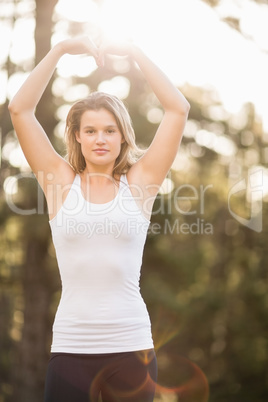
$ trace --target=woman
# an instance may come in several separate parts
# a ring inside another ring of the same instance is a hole
[[[100,393],[103,401],[153,401],[157,375],[157,368],[148,313],[139,290],[139,280],[143,249],[154,199],[175,157],[181,140],[189,109],[188,102],[163,73],[138,47],[131,43],[115,44],[104,40],[98,49],[88,37],[64,40],[55,46],[36,67],[11,102],[9,107],[14,127],[25,155],[43,190],[47,200],[50,222],[62,283],[62,295],[53,326],[53,339],[46,383],[45,402],[78,402],[97,401]],[[122,102],[113,96],[101,93],[92,93],[87,99],[77,102],[69,112],[66,126],[68,162],[56,153],[34,114],[36,106],[46,87],[60,58],[65,54],[87,54],[93,56],[99,66],[103,66],[105,54],[131,57],[138,65],[164,109],[165,114],[150,147],[137,161],[133,160],[137,150],[130,118]]]

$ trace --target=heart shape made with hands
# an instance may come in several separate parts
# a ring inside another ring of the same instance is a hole
[[[131,41],[116,40],[112,40],[107,38],[103,38],[98,46],[95,45],[98,54],[95,58],[96,62],[98,66],[104,66],[104,63],[105,55],[109,54],[112,55],[125,57],[123,56],[130,56],[133,44]]]
[[[93,56],[98,66],[104,66],[105,55],[109,54],[119,56],[132,56],[133,44],[131,41],[123,40],[113,40],[109,38],[105,37],[101,37],[100,41],[96,44],[89,36],[83,36],[63,41],[64,51],[67,53],[75,55],[76,54],[89,54]]]

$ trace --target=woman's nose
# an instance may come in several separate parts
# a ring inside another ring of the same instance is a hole
[[[105,137],[103,132],[99,132],[97,136],[96,143],[101,144],[105,143]]]

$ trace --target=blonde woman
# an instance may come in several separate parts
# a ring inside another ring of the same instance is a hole
[[[137,46],[131,43],[114,44],[104,40],[98,49],[88,36],[65,40],[53,47],[33,71],[10,103],[9,109],[14,127],[25,155],[43,190],[47,200],[52,236],[55,247],[62,283],[62,292],[53,327],[53,338],[46,382],[45,402],[80,402],[97,401],[100,395],[105,402],[122,401],[153,402],[157,377],[157,366],[152,337],[150,319],[139,289],[139,282],[143,251],[153,203],[160,186],[168,172],[178,150],[189,110],[188,102],[163,73]],[[73,105],[68,115],[66,125],[68,162],[55,151],[35,116],[35,109],[61,57],[66,54],[87,54],[93,56],[99,66],[103,66],[105,54],[129,56],[136,62],[161,104],[165,112],[151,145],[142,154],[135,143],[135,138],[129,115],[123,103],[114,96],[96,92]]]

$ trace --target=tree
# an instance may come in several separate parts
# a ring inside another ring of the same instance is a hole
[[[48,224],[44,215],[17,217],[21,224],[19,239],[20,244],[14,247],[21,247],[24,251],[19,273],[17,279],[20,283],[19,289],[23,302],[23,326],[21,340],[18,345],[18,352],[13,358],[14,367],[13,376],[13,395],[11,400],[20,401],[31,401],[42,400],[44,379],[48,354],[49,325],[51,321],[49,312],[50,308],[51,298],[55,285],[51,279],[51,268],[48,261],[48,250],[50,243],[50,234]],[[36,51],[35,64],[50,50],[50,43],[53,24],[52,17],[56,0],[48,2],[37,0],[35,12],[36,25],[35,34]],[[37,113],[38,118],[48,134],[52,138],[56,121],[52,112],[53,100],[50,84],[38,106]],[[21,209],[25,209],[36,202],[37,186],[25,180],[24,187],[20,189],[22,193]],[[8,60],[9,73],[14,72],[14,68]],[[7,116],[7,104],[5,104],[2,115]],[[10,118],[5,120],[10,126]],[[27,191],[30,191],[31,196],[27,197]],[[47,119],[48,114],[52,117]]]
[[[159,359],[159,385],[174,388],[173,400],[179,397],[180,402],[205,401],[207,397],[207,380],[210,385],[210,402],[227,401],[264,402],[268,396],[267,369],[267,257],[265,251],[267,232],[267,203],[263,202],[263,229],[260,235],[234,220],[228,209],[228,194],[231,179],[238,172],[234,182],[240,177],[247,177],[249,169],[255,165],[257,154],[259,166],[266,166],[262,128],[257,119],[253,105],[244,105],[246,123],[237,129],[232,115],[223,112],[221,120],[213,114],[213,109],[224,111],[215,93],[185,85],[183,90],[191,104],[191,110],[182,145],[169,177],[174,186],[173,191],[160,195],[156,201],[152,218],[151,233],[146,244],[141,287],[152,318],[154,336]],[[4,191],[0,189],[0,235],[1,315],[0,396],[4,402],[42,400],[45,371],[49,353],[51,325],[59,295],[60,284],[46,215],[42,213],[28,216],[18,215],[11,210],[4,199]],[[109,59],[107,68],[101,71],[97,70],[86,77],[71,77],[68,86],[84,83],[92,90],[97,90],[100,82],[112,79],[115,74],[134,82],[126,99],[134,123],[139,144],[148,145],[157,127],[145,117],[150,109],[160,107],[133,64],[120,73],[117,60]],[[35,9],[36,27],[35,33],[36,47],[35,61],[29,66],[17,66],[8,59],[3,67],[10,75],[19,70],[30,70],[50,48],[50,39],[53,28],[53,11],[56,1],[37,0]],[[63,97],[52,93],[52,80],[37,109],[37,115],[56,148],[64,154],[63,142],[53,134],[58,123],[53,110],[67,103]],[[35,182],[28,173],[19,180],[18,194],[13,198],[21,209],[35,208],[44,201]],[[0,110],[4,146],[14,139],[6,102]],[[232,198],[231,207],[239,216],[250,217],[245,192]],[[3,158],[1,173],[1,184],[9,176],[14,176],[21,171]],[[83,32],[81,24],[68,23],[69,33]],[[233,153],[224,154],[224,147],[213,147],[213,140],[226,145]],[[215,6],[221,1],[209,1],[210,5]]]

